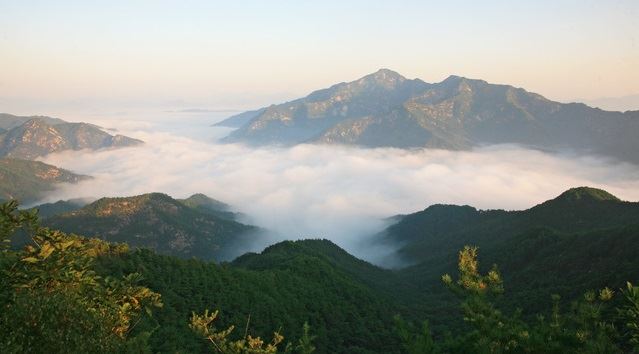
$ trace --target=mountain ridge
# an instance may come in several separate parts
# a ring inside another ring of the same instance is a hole
[[[0,134],[0,156],[27,159],[33,159],[50,153],[68,150],[90,149],[95,150],[103,148],[132,146],[143,143],[142,141],[121,135],[111,135],[95,125],[87,123],[69,123],[57,118],[43,117],[24,117],[1,114],[0,120],[8,129]]]
[[[401,252],[416,251],[412,244],[423,248],[428,244],[439,247],[449,243],[453,253],[465,243],[472,243],[481,246],[484,242],[492,246],[503,237],[511,237],[517,232],[538,227],[547,227],[557,231],[570,233],[590,230],[603,229],[636,223],[639,218],[639,202],[631,202],[623,201],[604,190],[590,187],[576,187],[563,192],[556,197],[524,210],[509,211],[498,209],[482,210],[466,205],[456,205],[434,204],[420,211],[404,216],[379,235],[383,239],[389,238],[406,244]],[[417,257],[416,253],[407,257]]]
[[[593,108],[581,103],[559,103],[520,88],[452,75],[438,83],[431,84],[418,79],[408,79],[389,69],[381,69],[354,81],[338,83],[327,88],[314,91],[305,97],[234,116],[217,124],[224,125],[229,121],[239,128],[221,140],[225,142],[264,145],[271,144],[292,145],[304,143],[340,144],[372,147],[470,149],[477,146],[497,144],[517,144],[544,150],[568,150],[586,154],[595,154],[639,164],[639,156],[634,153],[639,147],[636,137],[639,133],[639,111],[615,112]]]
[[[183,258],[197,257],[205,260],[230,258],[239,249],[245,247],[247,243],[254,242],[260,230],[254,226],[242,224],[234,220],[192,207],[163,193],[149,193],[130,197],[101,198],[78,209],[49,217],[42,222],[46,225],[65,231],[104,239],[110,242],[124,242],[133,247],[150,248],[161,254],[171,255]]]
[[[59,183],[76,183],[91,178],[90,176],[80,175],[64,169],[37,161],[8,158],[0,158],[0,200],[17,199],[22,203],[27,205],[43,197],[46,192],[54,190]]]

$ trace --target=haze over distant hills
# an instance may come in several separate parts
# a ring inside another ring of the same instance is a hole
[[[86,123],[69,123],[57,118],[39,116],[25,117],[2,113],[0,117],[0,150],[0,156],[27,159],[31,159],[51,153],[65,150],[94,149],[113,147],[121,147],[137,145],[142,143],[142,141],[121,135],[111,135],[105,132],[95,125]]]
[[[382,69],[355,81],[338,84],[312,93],[304,98],[243,113],[218,123],[223,126],[240,126],[222,141],[229,142],[241,142],[254,145],[275,144],[291,145],[305,143],[343,144],[373,147],[467,149],[482,145],[513,143],[535,148],[573,151],[607,156],[630,162],[639,163],[639,115],[639,111],[617,112],[606,111],[578,103],[563,104],[509,85],[499,85],[452,75],[440,83],[430,84],[418,79],[410,80],[391,70]]]
[[[600,109],[618,111],[639,110],[639,94],[635,94],[633,95],[629,95],[617,97],[604,97],[591,99],[587,99],[575,100],[578,102],[583,102],[593,107],[602,108]]]

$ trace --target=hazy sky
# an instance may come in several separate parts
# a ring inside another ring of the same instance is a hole
[[[587,0],[561,1],[305,1],[12,1],[0,0],[0,108],[17,113],[37,113],[49,106],[100,106],[115,110],[134,105],[199,106],[214,108],[250,108],[294,98],[337,82],[352,80],[383,67],[395,70],[410,78],[418,77],[430,82],[437,82],[452,74],[519,86],[553,99],[590,98],[625,96],[639,93],[639,1],[591,1]]]

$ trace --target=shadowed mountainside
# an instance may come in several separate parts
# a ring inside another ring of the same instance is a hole
[[[36,201],[44,196],[46,192],[54,190],[57,184],[64,183],[75,183],[90,178],[89,176],[79,175],[63,169],[37,161],[26,160],[7,158],[0,158],[0,200],[18,199],[22,204],[28,204]]]

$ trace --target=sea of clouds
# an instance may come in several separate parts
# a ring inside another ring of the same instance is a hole
[[[106,119],[93,121],[103,126],[117,128],[118,132],[144,140],[144,145],[128,148],[97,151],[70,151],[48,155],[42,161],[96,178],[74,185],[66,185],[48,196],[45,201],[84,197],[129,196],[152,192],[163,192],[179,199],[195,193],[202,193],[231,205],[233,209],[244,214],[244,221],[271,230],[268,241],[252,246],[250,250],[257,250],[277,240],[308,238],[327,238],[359,256],[375,261],[384,252],[364,247],[366,237],[375,234],[388,224],[388,217],[417,211],[435,203],[471,205],[483,209],[525,209],[552,198],[571,187],[584,186],[601,187],[625,200],[639,201],[639,168],[633,165],[611,161],[599,157],[551,154],[510,145],[479,148],[472,151],[373,149],[340,146],[310,145],[253,148],[238,144],[219,144],[216,140],[229,133],[230,129],[210,127],[212,120],[203,115],[181,115],[173,119]]]

